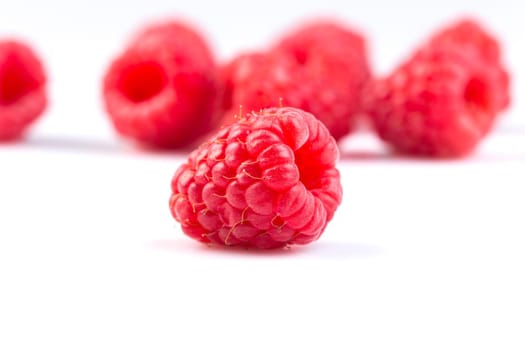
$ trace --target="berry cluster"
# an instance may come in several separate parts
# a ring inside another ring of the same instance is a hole
[[[491,129],[497,117],[509,104],[509,75],[503,64],[498,40],[472,20],[462,20],[439,31],[423,44],[403,63],[389,75],[376,79],[370,75],[365,38],[354,30],[330,21],[311,22],[285,35],[265,50],[241,54],[224,64],[218,64],[205,39],[191,26],[175,21],[154,24],[139,32],[109,66],[104,76],[103,97],[111,122],[120,134],[143,145],[156,148],[180,148],[193,146],[202,139],[207,139],[176,172],[172,182],[171,212],[186,234],[201,242],[260,248],[275,248],[293,244],[306,244],[319,238],[341,201],[342,191],[339,172],[335,167],[339,152],[336,141],[352,132],[362,116],[394,151],[411,155],[434,157],[458,157],[470,153]],[[16,41],[0,41],[0,141],[18,138],[46,107],[46,75],[38,58],[30,48]]]
[[[201,242],[264,248],[274,248],[292,244],[306,244],[318,238],[341,201],[342,190],[335,162],[337,158],[337,140],[351,131],[359,114],[366,114],[380,137],[397,151],[409,154],[442,157],[461,156],[472,150],[491,128],[497,115],[509,104],[509,77],[502,64],[497,41],[474,22],[466,20],[444,29],[419,48],[410,59],[385,78],[371,80],[366,58],[364,41],[360,36],[337,25],[325,22],[311,24],[287,36],[269,51],[243,54],[222,66],[220,73],[223,89],[220,107],[224,112],[223,122],[224,128],[190,155],[189,160],[177,170],[172,182],[171,212],[187,235]],[[239,104],[253,113],[236,114]],[[292,106],[265,109],[277,105]]]
[[[175,148],[187,146],[220,125],[232,124],[241,104],[246,112],[280,105],[300,108],[313,114],[326,125],[336,140],[352,131],[361,108],[361,93],[370,76],[364,40],[360,35],[340,25],[329,22],[313,22],[291,33],[264,52],[242,54],[217,69],[214,59],[203,37],[187,25],[174,21],[151,26],[135,37],[128,46],[110,66],[104,79],[104,98],[109,115],[119,133],[149,146]]]
[[[469,153],[490,130],[497,116],[509,103],[509,75],[503,66],[498,41],[473,20],[464,20],[438,31],[406,61],[386,77],[375,79],[371,78],[364,36],[340,24],[328,21],[310,22],[285,35],[264,51],[244,53],[218,66],[204,39],[189,26],[174,22],[151,26],[135,37],[121,55],[112,64],[105,76],[104,93],[107,109],[116,128],[123,135],[150,146],[171,148],[191,145],[218,127],[234,123],[241,107],[246,113],[276,106],[296,107],[311,113],[326,126],[336,141],[349,134],[362,116],[367,116],[376,133],[395,151],[413,155],[440,157],[456,157]]]

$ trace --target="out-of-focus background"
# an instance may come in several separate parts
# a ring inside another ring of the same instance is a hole
[[[525,204],[525,39],[524,5],[516,0],[418,1],[414,0],[320,1],[127,1],[3,0],[0,4],[0,38],[15,37],[29,41],[44,60],[50,80],[50,107],[23,142],[0,146],[0,349],[222,349],[296,348],[361,349],[525,349],[525,253]],[[462,160],[435,162],[384,157],[380,144],[370,135],[353,135],[343,145],[354,153],[340,162],[344,191],[343,203],[320,241],[308,247],[270,253],[229,252],[198,245],[185,237],[170,216],[167,204],[171,176],[184,159],[184,154],[154,154],[138,150],[116,137],[101,106],[100,85],[105,68],[135,30],[148,21],[173,17],[187,19],[205,34],[221,61],[245,50],[261,48],[302,20],[320,16],[337,18],[361,31],[368,38],[370,58],[376,74],[388,73],[422,41],[439,27],[465,15],[478,19],[500,38],[512,77],[512,107],[502,115],[496,129],[472,156]]]
[[[216,2],[207,0],[177,1],[156,0],[146,1],[111,1],[93,0],[69,1],[59,0],[37,1],[24,0],[5,2],[0,7],[0,36],[15,35],[29,40],[44,58],[50,75],[52,104],[47,118],[38,124],[37,131],[74,133],[105,137],[111,134],[100,104],[100,79],[111,57],[118,53],[129,36],[148,20],[176,16],[194,23],[206,34],[218,57],[225,60],[242,51],[263,47],[301,20],[319,16],[335,17],[352,25],[366,34],[369,40],[371,60],[376,73],[385,73],[392,69],[423,40],[440,26],[462,15],[470,15],[478,18],[502,39],[508,63],[513,72],[514,95],[521,90],[525,74],[525,43],[521,34],[524,30],[520,2],[516,0],[497,0],[426,1],[402,0],[393,2],[384,0],[354,1],[345,2],[338,0],[288,2],[282,1],[224,1]],[[525,108],[519,98],[514,98],[513,108],[501,122],[525,124]]]

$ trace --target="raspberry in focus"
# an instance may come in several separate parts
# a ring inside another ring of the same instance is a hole
[[[201,136],[213,129],[218,122],[217,117],[218,80],[214,58],[203,37],[190,27],[175,21],[149,26],[138,34],[121,55],[114,60],[105,75],[103,90],[106,108],[116,130],[124,136],[148,146],[164,148],[178,148],[188,146]]]
[[[267,109],[247,114],[237,122],[222,129],[212,138],[190,154],[187,162],[177,170],[172,181],[172,194],[170,200],[170,208],[173,216],[181,225],[184,232],[192,238],[204,243],[215,243],[221,245],[251,247],[263,249],[277,248],[292,244],[306,244],[318,239],[333,216],[342,199],[342,191],[339,172],[335,166],[338,156],[337,144],[324,125],[311,114],[291,107]]]
[[[43,112],[47,105],[46,82],[47,81],[45,71],[39,58],[33,50],[27,45],[21,42],[13,40],[0,41],[0,141],[6,141],[16,139],[22,136],[26,130]]]

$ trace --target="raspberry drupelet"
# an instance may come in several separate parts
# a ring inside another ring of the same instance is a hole
[[[291,107],[265,109],[259,112],[248,113],[237,122],[222,129],[207,142],[203,144],[190,155],[188,161],[177,170],[172,181],[172,194],[170,200],[170,208],[173,216],[181,225],[183,230],[188,236],[201,242],[232,246],[240,246],[264,249],[278,248],[292,244],[306,244],[318,239],[333,216],[342,199],[342,190],[339,172],[335,166],[338,159],[338,149],[334,139],[324,125],[311,114]]]

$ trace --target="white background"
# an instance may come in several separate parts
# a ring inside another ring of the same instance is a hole
[[[518,1],[349,1],[255,2],[194,0],[190,2],[164,1],[0,1],[0,37],[15,36],[29,40],[43,57],[50,76],[51,106],[24,142],[0,146],[0,349],[182,349],[203,348],[256,349],[263,348],[392,349],[525,349],[525,225],[523,215],[525,192],[525,107],[522,99],[525,74],[524,6]],[[417,161],[389,157],[370,134],[347,138],[340,167],[345,193],[343,203],[320,241],[306,247],[263,253],[232,251],[201,246],[184,237],[168,212],[169,183],[184,154],[153,154],[140,151],[115,137],[100,104],[100,79],[110,59],[120,50],[126,39],[143,21],[174,16],[186,18],[202,28],[222,61],[243,50],[263,46],[299,20],[317,15],[333,15],[367,33],[374,70],[381,74],[389,71],[435,28],[466,13],[479,18],[503,39],[506,58],[513,75],[513,107],[501,117],[500,125],[472,157],[458,161]]]

